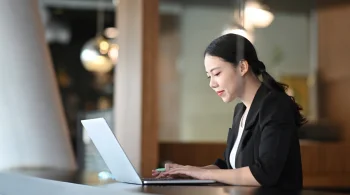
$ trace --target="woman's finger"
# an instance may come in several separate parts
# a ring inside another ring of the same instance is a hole
[[[163,178],[167,177],[166,172],[162,172],[160,173],[155,177],[158,178]]]
[[[187,175],[180,172],[173,172],[171,173],[170,173],[166,176],[174,177],[178,177],[182,175]]]
[[[152,176],[156,176],[160,174],[161,173],[155,170],[152,170]]]
[[[158,176],[160,174],[158,173],[152,173],[152,176]]]
[[[162,174],[167,175],[171,175],[182,174],[180,173],[184,174],[184,170],[181,168],[177,168],[175,169],[174,169],[167,171]]]
[[[176,164],[170,163],[166,163],[165,166],[165,170],[168,171],[176,167],[178,165]]]
[[[166,163],[165,166],[166,171],[168,171],[172,169],[184,167],[185,166],[174,163]]]

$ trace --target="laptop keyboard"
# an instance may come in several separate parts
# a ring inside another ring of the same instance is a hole
[[[143,178],[143,180],[151,181],[166,180],[190,180],[193,178]]]

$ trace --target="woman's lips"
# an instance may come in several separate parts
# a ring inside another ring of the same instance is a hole
[[[224,92],[224,90],[219,91],[215,92],[220,96],[222,96],[222,95]]]

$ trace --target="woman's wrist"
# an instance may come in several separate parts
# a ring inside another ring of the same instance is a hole
[[[215,175],[214,175],[216,171],[217,173],[217,169],[206,169],[204,176],[204,179],[209,180],[215,180]]]

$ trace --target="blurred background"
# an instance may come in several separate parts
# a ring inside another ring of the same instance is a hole
[[[349,29],[350,1],[298,0],[150,0],[32,0],[25,3],[18,0],[7,0],[0,3],[0,23],[4,29],[0,32],[1,52],[0,84],[2,91],[0,98],[0,158],[0,170],[21,171],[33,173],[45,170],[57,173],[63,170],[89,174],[88,178],[105,179],[110,177],[109,171],[82,127],[80,120],[99,117],[104,117],[125,149],[136,169],[141,175],[149,176],[152,170],[167,161],[200,166],[210,164],[223,155],[228,129],[232,122],[233,110],[238,101],[226,104],[211,90],[204,70],[203,53],[207,45],[215,38],[226,33],[236,33],[247,37],[255,45],[260,59],[266,64],[268,72],[278,80],[291,86],[288,91],[304,109],[304,113],[310,122],[299,130],[303,161],[304,181],[305,188],[344,190],[350,189],[350,121],[347,117],[350,113],[349,97],[350,71],[348,50],[350,46]]]

